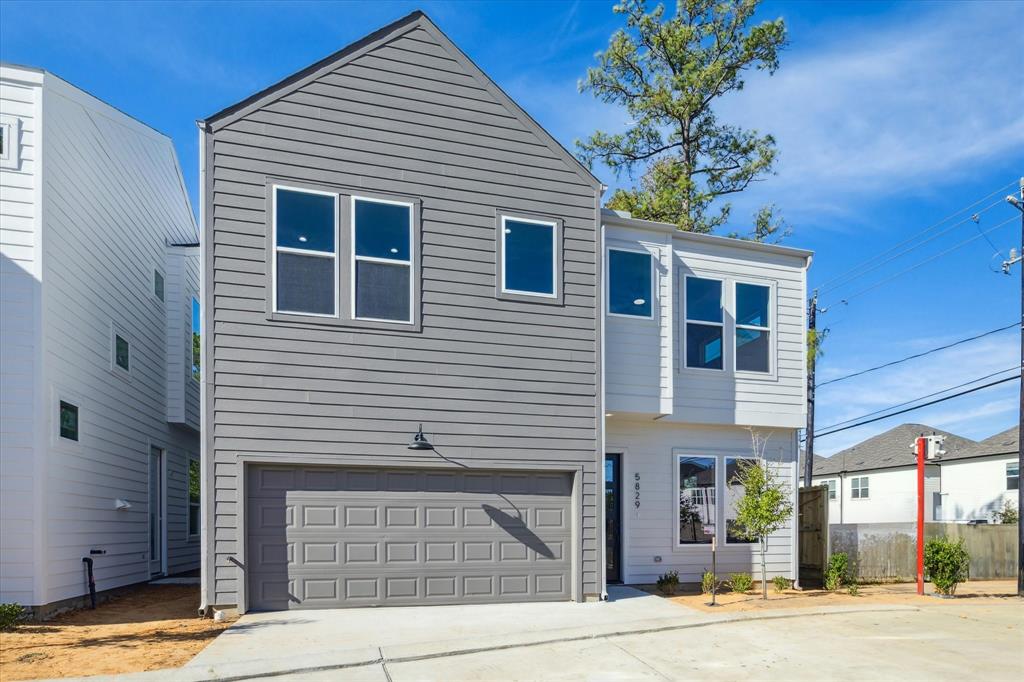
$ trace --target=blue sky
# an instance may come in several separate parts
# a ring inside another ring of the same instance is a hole
[[[765,2],[758,13],[764,18],[785,17],[792,40],[776,76],[751,75],[744,91],[722,102],[718,111],[725,120],[775,134],[780,148],[779,172],[736,200],[730,229],[741,230],[757,205],[773,201],[795,228],[787,243],[816,251],[810,285],[818,286],[985,197],[978,223],[968,221],[874,271],[823,292],[823,323],[832,329],[819,371],[822,381],[1014,322],[1019,316],[1019,278],[996,272],[1008,248],[1019,245],[1020,224],[1008,203],[996,203],[1024,172],[1024,99],[1019,78],[1024,69],[1024,2]],[[173,137],[192,197],[196,199],[197,135],[194,122],[286,76],[412,10],[422,9],[517,101],[566,146],[596,129],[615,130],[625,123],[626,115],[577,92],[576,84],[620,22],[608,2],[521,3],[447,2],[300,3],[22,3],[5,0],[0,6],[0,59],[46,68]],[[1018,365],[1017,338],[1012,330],[881,372],[821,388],[817,423],[825,426]],[[910,414],[819,439],[818,453],[831,453],[903,421],[918,421],[980,439],[1015,423],[1017,384],[1010,383]],[[858,292],[972,237],[974,241],[863,294]],[[611,187],[629,182],[598,168],[597,172]]]

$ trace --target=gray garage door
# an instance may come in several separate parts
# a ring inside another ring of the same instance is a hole
[[[563,473],[463,470],[456,471],[295,466],[262,466],[249,468],[246,507],[249,608],[259,610],[514,601],[565,600],[570,599],[571,476]]]

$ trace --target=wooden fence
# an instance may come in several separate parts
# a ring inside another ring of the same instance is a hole
[[[835,524],[829,526],[830,552],[846,552],[859,579],[866,580],[914,580],[916,576],[916,525],[912,523],[870,523],[866,524]],[[1017,574],[1018,538],[1016,524],[973,525],[949,523],[925,523],[926,539],[943,536],[954,540],[962,539],[971,559],[970,577],[976,579],[1015,578]]]

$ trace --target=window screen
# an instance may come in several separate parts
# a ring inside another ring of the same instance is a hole
[[[277,311],[332,316],[336,315],[336,298],[337,290],[336,199],[334,195],[276,187],[274,208],[275,242],[275,290]]]
[[[353,284],[354,318],[361,319],[406,322],[412,322],[411,298],[413,211],[410,204],[355,198],[353,202],[354,228],[354,261]]]

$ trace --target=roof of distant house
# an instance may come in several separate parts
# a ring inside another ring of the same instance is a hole
[[[969,456],[976,457],[980,456],[1006,454],[1014,454],[1018,453],[1019,447],[1019,427],[1015,425],[1001,432],[987,438],[977,443]]]
[[[902,424],[824,459],[821,464],[815,456],[815,476],[907,466],[916,464],[916,454],[913,447],[916,438],[922,435],[945,435],[946,439],[942,447],[946,450],[943,460],[960,458],[967,456],[979,456],[975,454],[965,454],[978,446],[975,441],[923,424]]]

